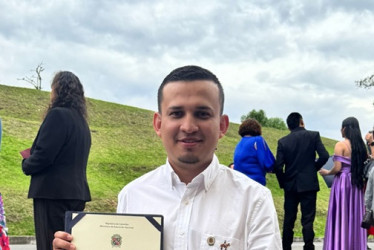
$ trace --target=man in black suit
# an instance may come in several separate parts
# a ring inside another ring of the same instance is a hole
[[[275,171],[280,187],[284,189],[284,218],[282,244],[284,250],[290,250],[293,240],[293,230],[297,214],[297,207],[300,202],[302,218],[301,216],[302,230],[305,250],[314,249],[313,241],[314,237],[313,223],[315,218],[317,193],[319,190],[319,184],[317,174],[318,170],[327,162],[329,155],[322,143],[319,132],[306,130],[302,116],[298,112],[293,112],[287,118],[287,124],[290,131],[290,134],[280,139],[278,142]],[[316,162],[316,151],[319,157]]]

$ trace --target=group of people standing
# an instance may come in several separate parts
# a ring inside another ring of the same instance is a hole
[[[314,249],[313,241],[314,237],[313,223],[315,218],[317,193],[319,190],[318,173],[323,176],[335,175],[331,189],[327,216],[323,250],[367,250],[367,231],[360,226],[365,212],[364,195],[365,180],[364,171],[364,164],[369,155],[362,137],[358,120],[353,117],[346,118],[342,123],[341,132],[343,140],[335,144],[333,159],[335,165],[329,170],[322,168],[330,157],[321,140],[319,132],[306,130],[303,118],[299,113],[293,112],[287,118],[287,125],[291,133],[278,141],[276,157],[274,157],[261,134],[261,126],[255,119],[244,120],[239,129],[239,133],[242,137],[236,148],[234,155],[234,168],[261,184],[265,186],[265,175],[270,172],[275,173],[280,187],[284,189],[284,215],[282,245],[284,250],[290,250],[293,240],[293,230],[297,214],[298,205],[300,204],[303,239],[305,244],[303,249]],[[370,206],[371,207],[373,190],[366,190],[371,192]],[[242,133],[245,128],[248,133]]]
[[[165,77],[158,90],[158,112],[154,113],[153,126],[167,153],[167,159],[165,164],[126,185],[118,195],[117,213],[161,214],[165,218],[163,244],[165,250],[194,249],[286,249],[291,249],[298,204],[301,204],[303,233],[305,244],[304,249],[314,249],[313,241],[314,237],[313,225],[316,209],[316,199],[319,188],[317,172],[336,175],[331,194],[324,249],[350,249],[355,250],[366,249],[366,237],[361,238],[366,232],[359,227],[363,213],[363,181],[361,177],[364,156],[358,123],[354,117],[344,120],[342,127],[343,142],[336,143],[334,168],[329,172],[320,170],[329,157],[318,132],[306,130],[302,116],[298,113],[291,113],[286,120],[291,133],[279,140],[276,157],[271,152],[266,142],[261,136],[261,126],[254,120],[246,121],[240,126],[239,133],[242,137],[234,153],[234,171],[221,164],[215,154],[219,139],[226,134],[229,124],[228,116],[223,114],[224,94],[221,83],[211,71],[197,66],[183,66],[172,71]],[[87,161],[91,144],[91,138],[86,116],[86,106],[83,88],[77,76],[70,72],[63,71],[56,74],[52,82],[50,104],[43,122],[33,143],[29,155],[22,160],[22,171],[31,178],[28,198],[33,198],[36,240],[38,250],[76,249],[73,235],[63,232],[65,211],[83,211],[86,202],[91,200],[86,174]],[[266,172],[274,172],[277,176],[280,187],[284,189],[285,200],[284,205],[285,211],[282,241],[280,233],[277,214],[270,191],[266,186]],[[345,191],[339,190],[344,185]],[[316,162],[316,151],[319,157]]]

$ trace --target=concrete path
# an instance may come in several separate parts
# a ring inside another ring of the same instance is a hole
[[[10,245],[10,250],[36,250],[36,245],[31,244],[27,245],[20,245],[16,244],[18,245]]]
[[[10,249],[13,250],[36,250],[36,245],[32,244],[24,245],[20,245],[16,244],[18,245],[10,245]],[[294,243],[292,247],[293,250],[302,250],[303,248],[303,243],[302,243],[296,242],[298,243]],[[320,242],[316,242],[315,246],[316,246],[315,250],[322,250],[322,243]],[[374,244],[372,245],[373,249],[374,249]]]
[[[302,242],[294,242],[292,246],[292,250],[303,250],[303,247],[304,243]],[[323,241],[317,241],[319,242],[314,242],[315,248],[315,250],[322,250],[323,248]],[[373,241],[369,241],[368,244],[369,247],[374,250],[374,243]]]
[[[13,250],[36,250],[36,245],[34,244],[12,244],[14,245],[10,245],[10,249]],[[292,246],[292,249],[295,250],[302,250],[303,248],[304,243],[302,242],[294,242]],[[315,242],[315,250],[322,250],[323,242],[319,241],[317,242]],[[368,245],[374,250],[374,242],[372,241],[370,241]]]

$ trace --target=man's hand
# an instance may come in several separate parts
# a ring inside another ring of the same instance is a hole
[[[72,235],[62,231],[59,231],[54,234],[53,246],[53,250],[76,250],[76,247],[71,243],[70,243],[73,238]]]

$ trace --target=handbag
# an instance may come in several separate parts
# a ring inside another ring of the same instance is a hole
[[[374,226],[373,210],[368,210],[370,211],[366,211],[364,215],[363,219],[361,223],[361,227],[367,229],[368,229],[372,226]]]

